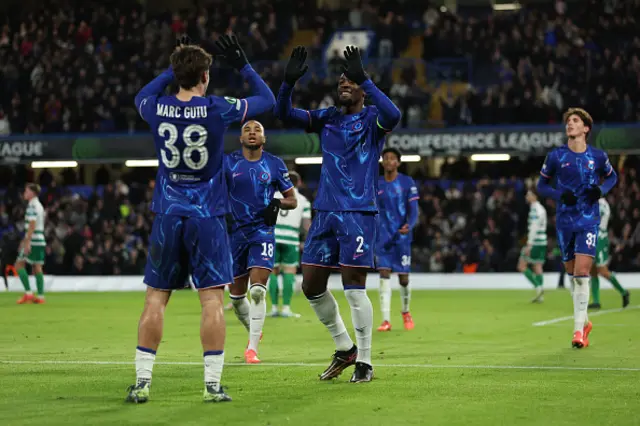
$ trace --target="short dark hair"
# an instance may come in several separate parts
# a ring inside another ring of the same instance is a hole
[[[294,187],[297,187],[301,179],[300,175],[295,171],[290,171],[289,173],[289,177]]]
[[[401,161],[401,151],[396,148],[392,147],[388,147],[383,150],[382,154],[383,158],[386,153],[391,153],[395,154],[399,162]]]
[[[585,125],[589,127],[589,132],[587,132],[587,137],[591,131],[593,127],[593,119],[589,113],[585,109],[576,107],[572,107],[567,110],[563,115],[563,123],[566,124],[570,116],[577,115],[582,120]]]
[[[199,46],[188,45],[180,48],[173,52],[170,58],[171,65],[177,82],[180,87],[186,89],[190,89],[202,82],[203,74],[209,70],[213,61],[212,56]]]
[[[36,196],[39,196],[41,191],[41,189],[40,185],[33,183],[28,183],[26,186],[26,188],[33,192]]]

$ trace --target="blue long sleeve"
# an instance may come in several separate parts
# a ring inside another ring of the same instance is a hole
[[[400,122],[401,116],[401,112],[393,102],[379,89],[375,85],[369,78],[360,87],[365,91],[366,95],[370,98],[372,103],[377,107],[379,112],[378,125],[387,131],[391,130]]]
[[[409,201],[408,209],[407,214],[407,222],[411,230],[414,228],[417,222],[418,216],[418,203],[417,198],[416,198]]]
[[[243,77],[249,83],[252,94],[252,96],[246,98],[247,104],[247,117],[252,117],[263,113],[272,110],[276,103],[275,98],[271,90],[256,71],[248,64],[242,68],[240,72]]]
[[[288,85],[287,83],[283,83],[280,88],[278,94],[276,105],[274,110],[274,114],[285,123],[300,126],[298,127],[308,128],[310,124],[310,115],[308,111],[291,107],[292,103],[291,98],[293,87]]]
[[[552,186],[551,185],[551,179],[543,176],[540,176],[537,184],[537,192],[544,197],[551,198],[557,201],[559,201],[563,193]]]
[[[616,170],[611,169],[611,173],[607,176],[605,178],[601,186],[600,187],[602,194],[605,195],[614,187],[617,182],[617,175],[615,171]]]
[[[173,81],[174,77],[173,70],[170,68],[163,72],[142,88],[135,97],[135,106],[139,111],[142,101],[147,97],[155,95],[161,95],[169,84]]]

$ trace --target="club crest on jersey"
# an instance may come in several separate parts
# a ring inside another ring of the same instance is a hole
[[[259,180],[262,182],[268,182],[270,179],[270,175],[268,172],[264,171],[259,174]]]
[[[595,162],[593,160],[589,160],[587,166],[589,170],[594,170],[595,168]]]
[[[358,121],[354,123],[352,127],[352,130],[357,131],[359,131],[363,129],[363,126],[362,121]]]

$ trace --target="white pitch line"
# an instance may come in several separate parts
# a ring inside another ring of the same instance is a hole
[[[640,368],[624,367],[581,367],[559,366],[527,366],[505,365],[456,365],[434,364],[375,364],[375,367],[388,368],[409,368],[432,369],[484,369],[507,370],[553,370],[576,371],[610,371],[633,372],[640,372]],[[51,360],[33,361],[11,360],[0,360],[0,364],[41,365],[134,365],[136,362],[128,361],[65,360]],[[292,363],[264,362],[257,365],[251,365],[244,363],[233,363],[225,363],[226,366],[256,368],[261,366],[274,367],[326,367],[326,364],[316,363]],[[154,365],[172,365],[195,366],[202,366],[202,362],[155,362]]]
[[[591,313],[591,311],[588,315],[589,317],[593,317],[602,315],[610,313],[614,313],[621,312],[629,310],[639,309],[640,305],[636,305],[634,306],[629,306],[625,308],[618,308],[614,309],[602,310]],[[536,322],[533,323],[532,326],[536,327],[549,325],[564,321],[570,320],[574,318],[572,314],[571,316],[566,316],[544,321]]]

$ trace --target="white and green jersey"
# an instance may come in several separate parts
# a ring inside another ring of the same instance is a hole
[[[25,235],[29,227],[29,223],[35,220],[35,229],[31,241],[31,246],[34,247],[46,245],[44,233],[45,221],[45,210],[37,197],[33,197],[28,203],[25,215]]]
[[[599,238],[603,238],[608,237],[608,223],[610,218],[611,212],[610,206],[608,202],[607,202],[605,198],[599,198],[599,212],[600,216],[599,233]]]
[[[546,233],[547,225],[547,214],[545,209],[539,201],[537,201],[531,204],[528,219],[528,232],[527,245],[534,246],[547,246],[547,237]]]
[[[294,189],[297,200],[297,208],[290,210],[280,210],[275,229],[276,243],[288,245],[299,245],[300,241],[300,231],[303,219],[311,219],[311,205],[307,198],[300,194],[295,187]],[[281,193],[277,192],[274,198],[283,198]]]

